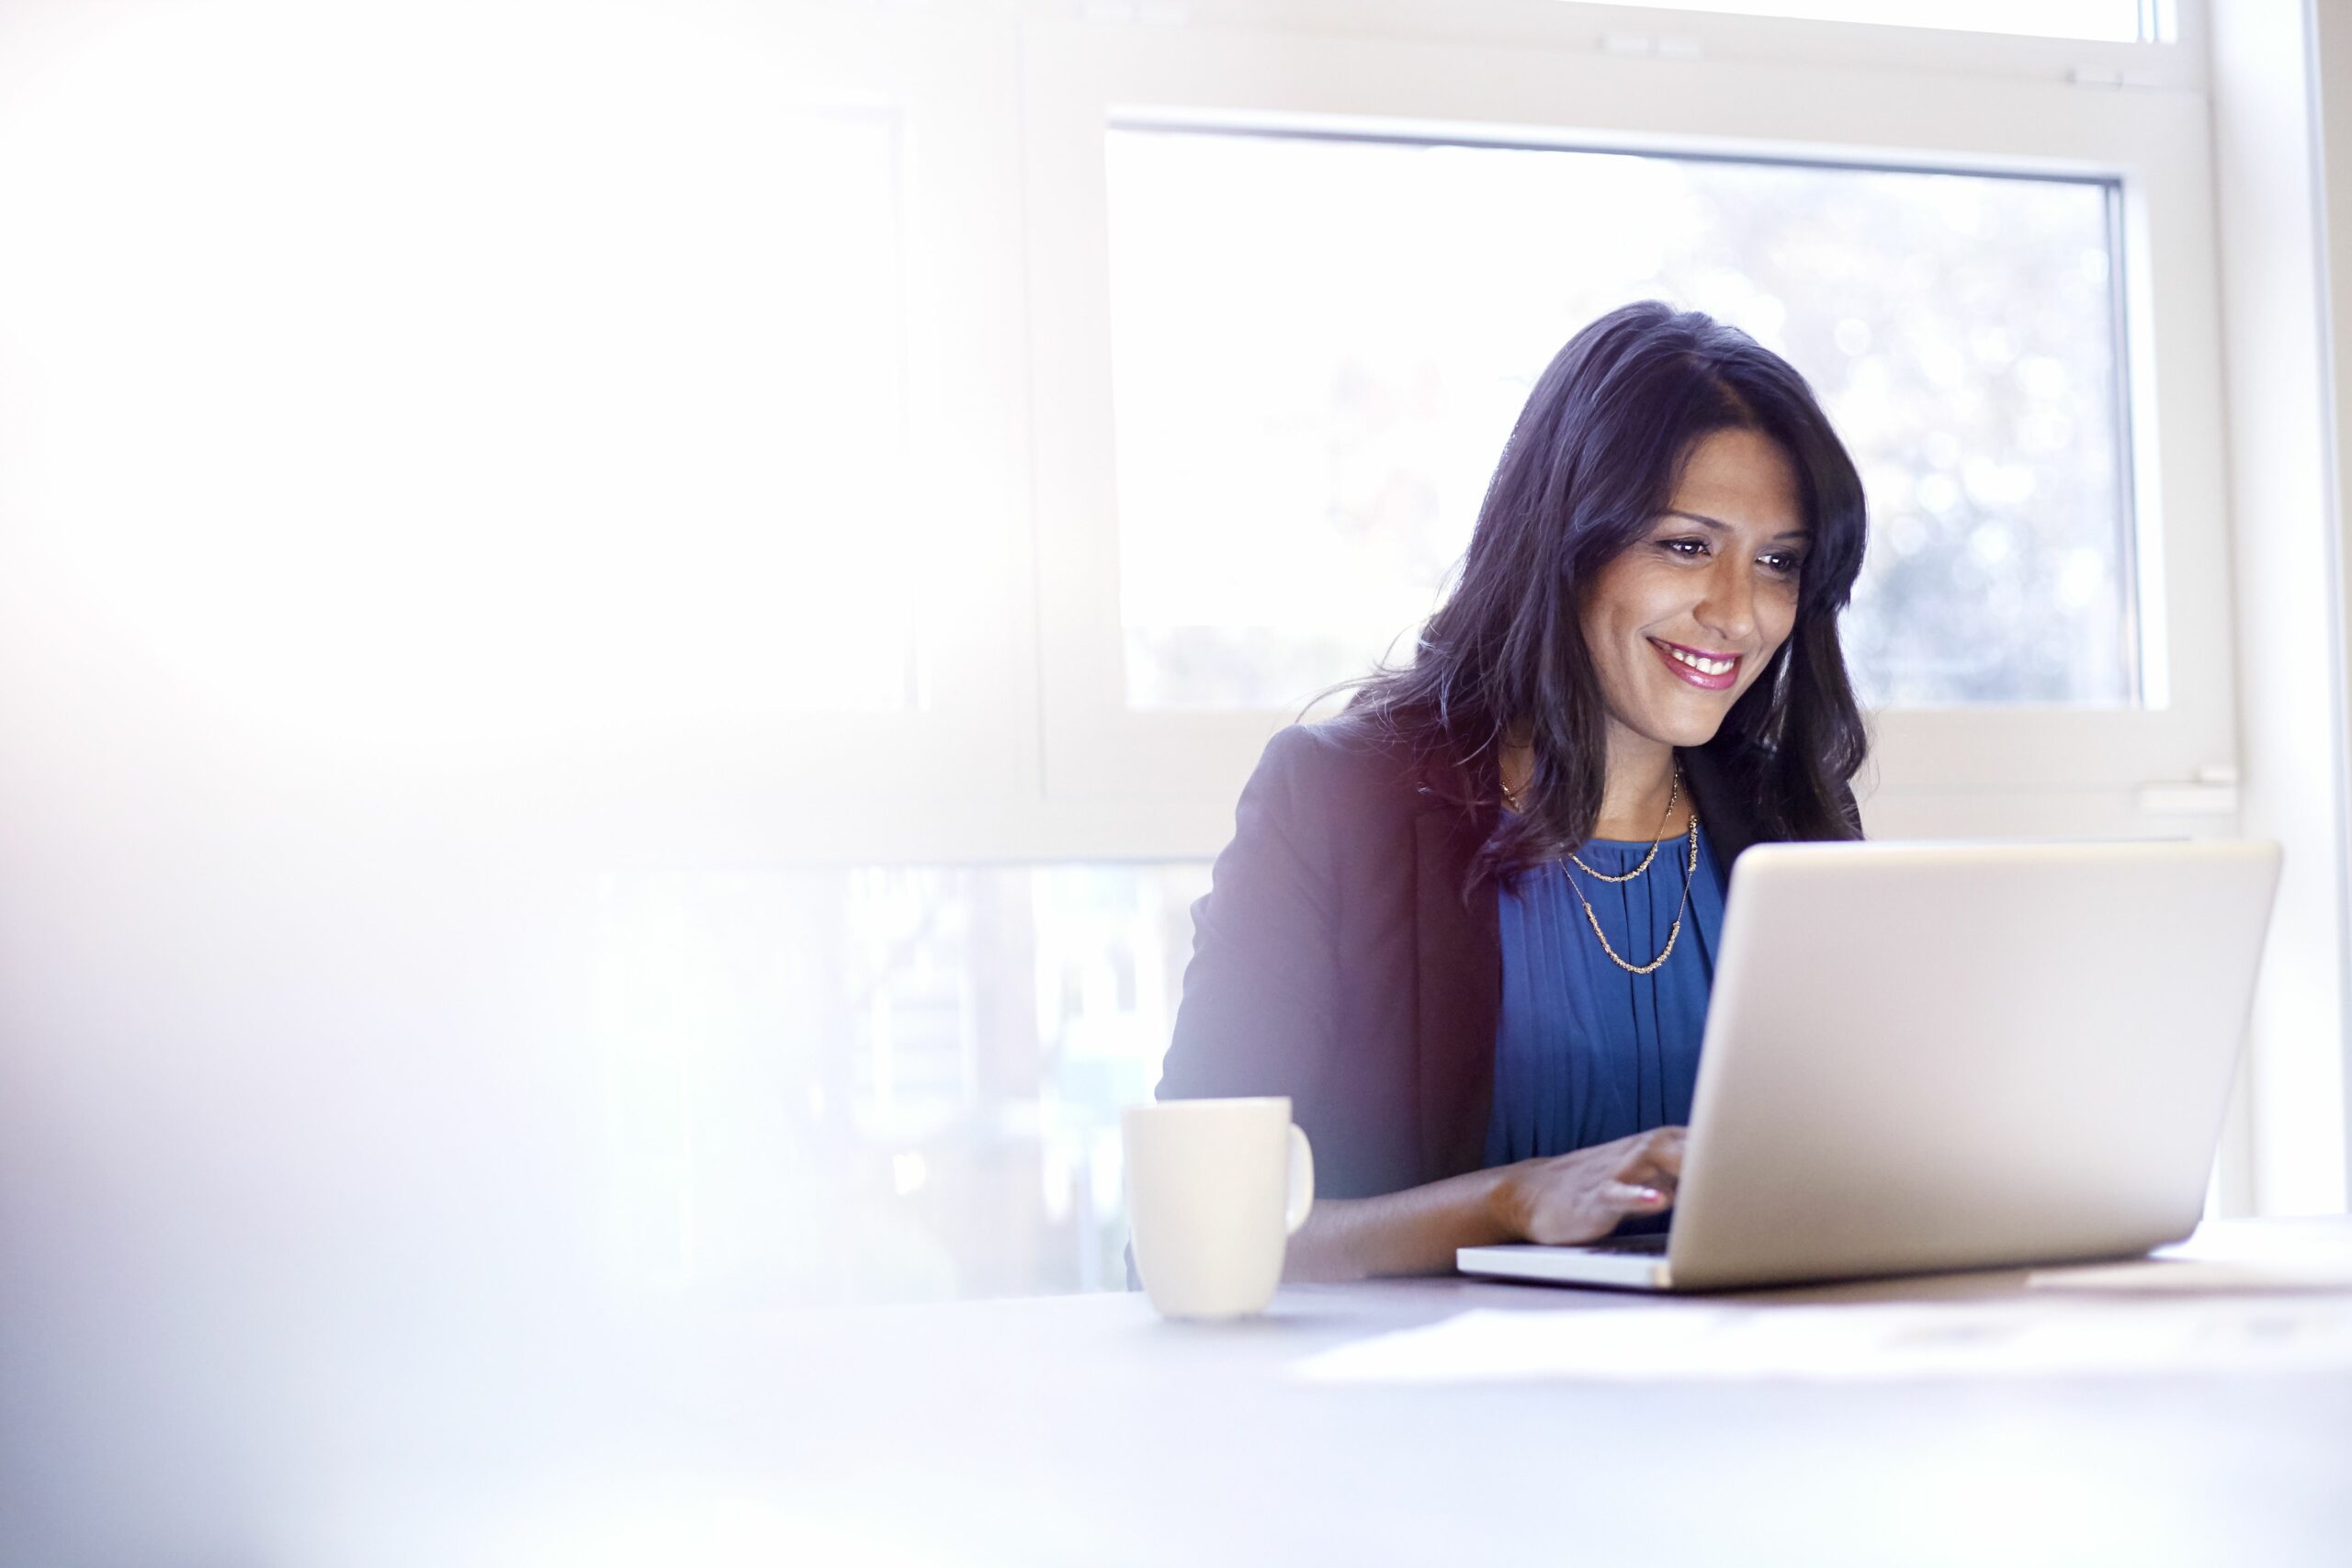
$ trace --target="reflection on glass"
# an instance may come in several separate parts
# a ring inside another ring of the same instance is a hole
[[[1863,698],[1876,705],[2054,704],[2125,706],[2138,700],[2109,184],[1534,150],[1130,129],[1109,135],[1118,487],[1126,695],[1137,708],[1294,708],[1324,686],[1411,654],[1410,631],[1435,605],[1520,404],[1554,350],[1592,316],[1637,297],[1669,299],[1739,324],[1808,375],[1861,468],[1871,501],[1874,538],[1847,634]]]
[[[624,1283],[643,1291],[756,1304],[921,1300],[1124,1288],[1125,1228],[1117,1110],[1152,1094],[1191,947],[1190,903],[1207,889],[1207,866],[1192,863],[654,873],[612,876],[605,885],[594,1025],[605,1104],[603,1215],[612,1268]]]

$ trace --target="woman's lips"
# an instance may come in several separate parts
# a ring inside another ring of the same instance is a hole
[[[1684,681],[1703,690],[1713,691],[1728,690],[1736,682],[1741,656],[1687,647],[1652,638],[1649,642],[1668,670]],[[1703,661],[1705,668],[1702,668],[1695,661]]]

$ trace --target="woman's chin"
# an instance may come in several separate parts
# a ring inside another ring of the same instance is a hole
[[[1705,745],[1716,738],[1730,710],[1730,701],[1712,696],[1703,703],[1679,701],[1657,705],[1640,716],[1643,721],[1626,726],[1650,739],[1679,749],[1692,749]]]

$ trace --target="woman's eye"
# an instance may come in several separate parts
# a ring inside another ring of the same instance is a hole
[[[1660,541],[1660,547],[1669,554],[1684,558],[1697,558],[1706,553],[1707,547],[1705,540],[1685,537],[1669,539]]]
[[[1795,575],[1801,568],[1803,557],[1793,552],[1773,552],[1760,558],[1763,565],[1776,575]]]

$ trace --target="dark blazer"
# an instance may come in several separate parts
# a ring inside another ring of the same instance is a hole
[[[1318,1197],[1362,1197],[1398,1190],[1480,1168],[1490,1110],[1501,971],[1497,897],[1490,886],[1464,899],[1470,862],[1494,826],[1496,807],[1473,812],[1453,803],[1399,747],[1345,719],[1285,728],[1270,742],[1238,806],[1235,837],[1216,861],[1211,891],[1194,905],[1195,940],[1159,1098],[1285,1094],[1314,1148]],[[1680,753],[1685,779],[1724,873],[1757,836],[1754,813],[1706,747]]]

